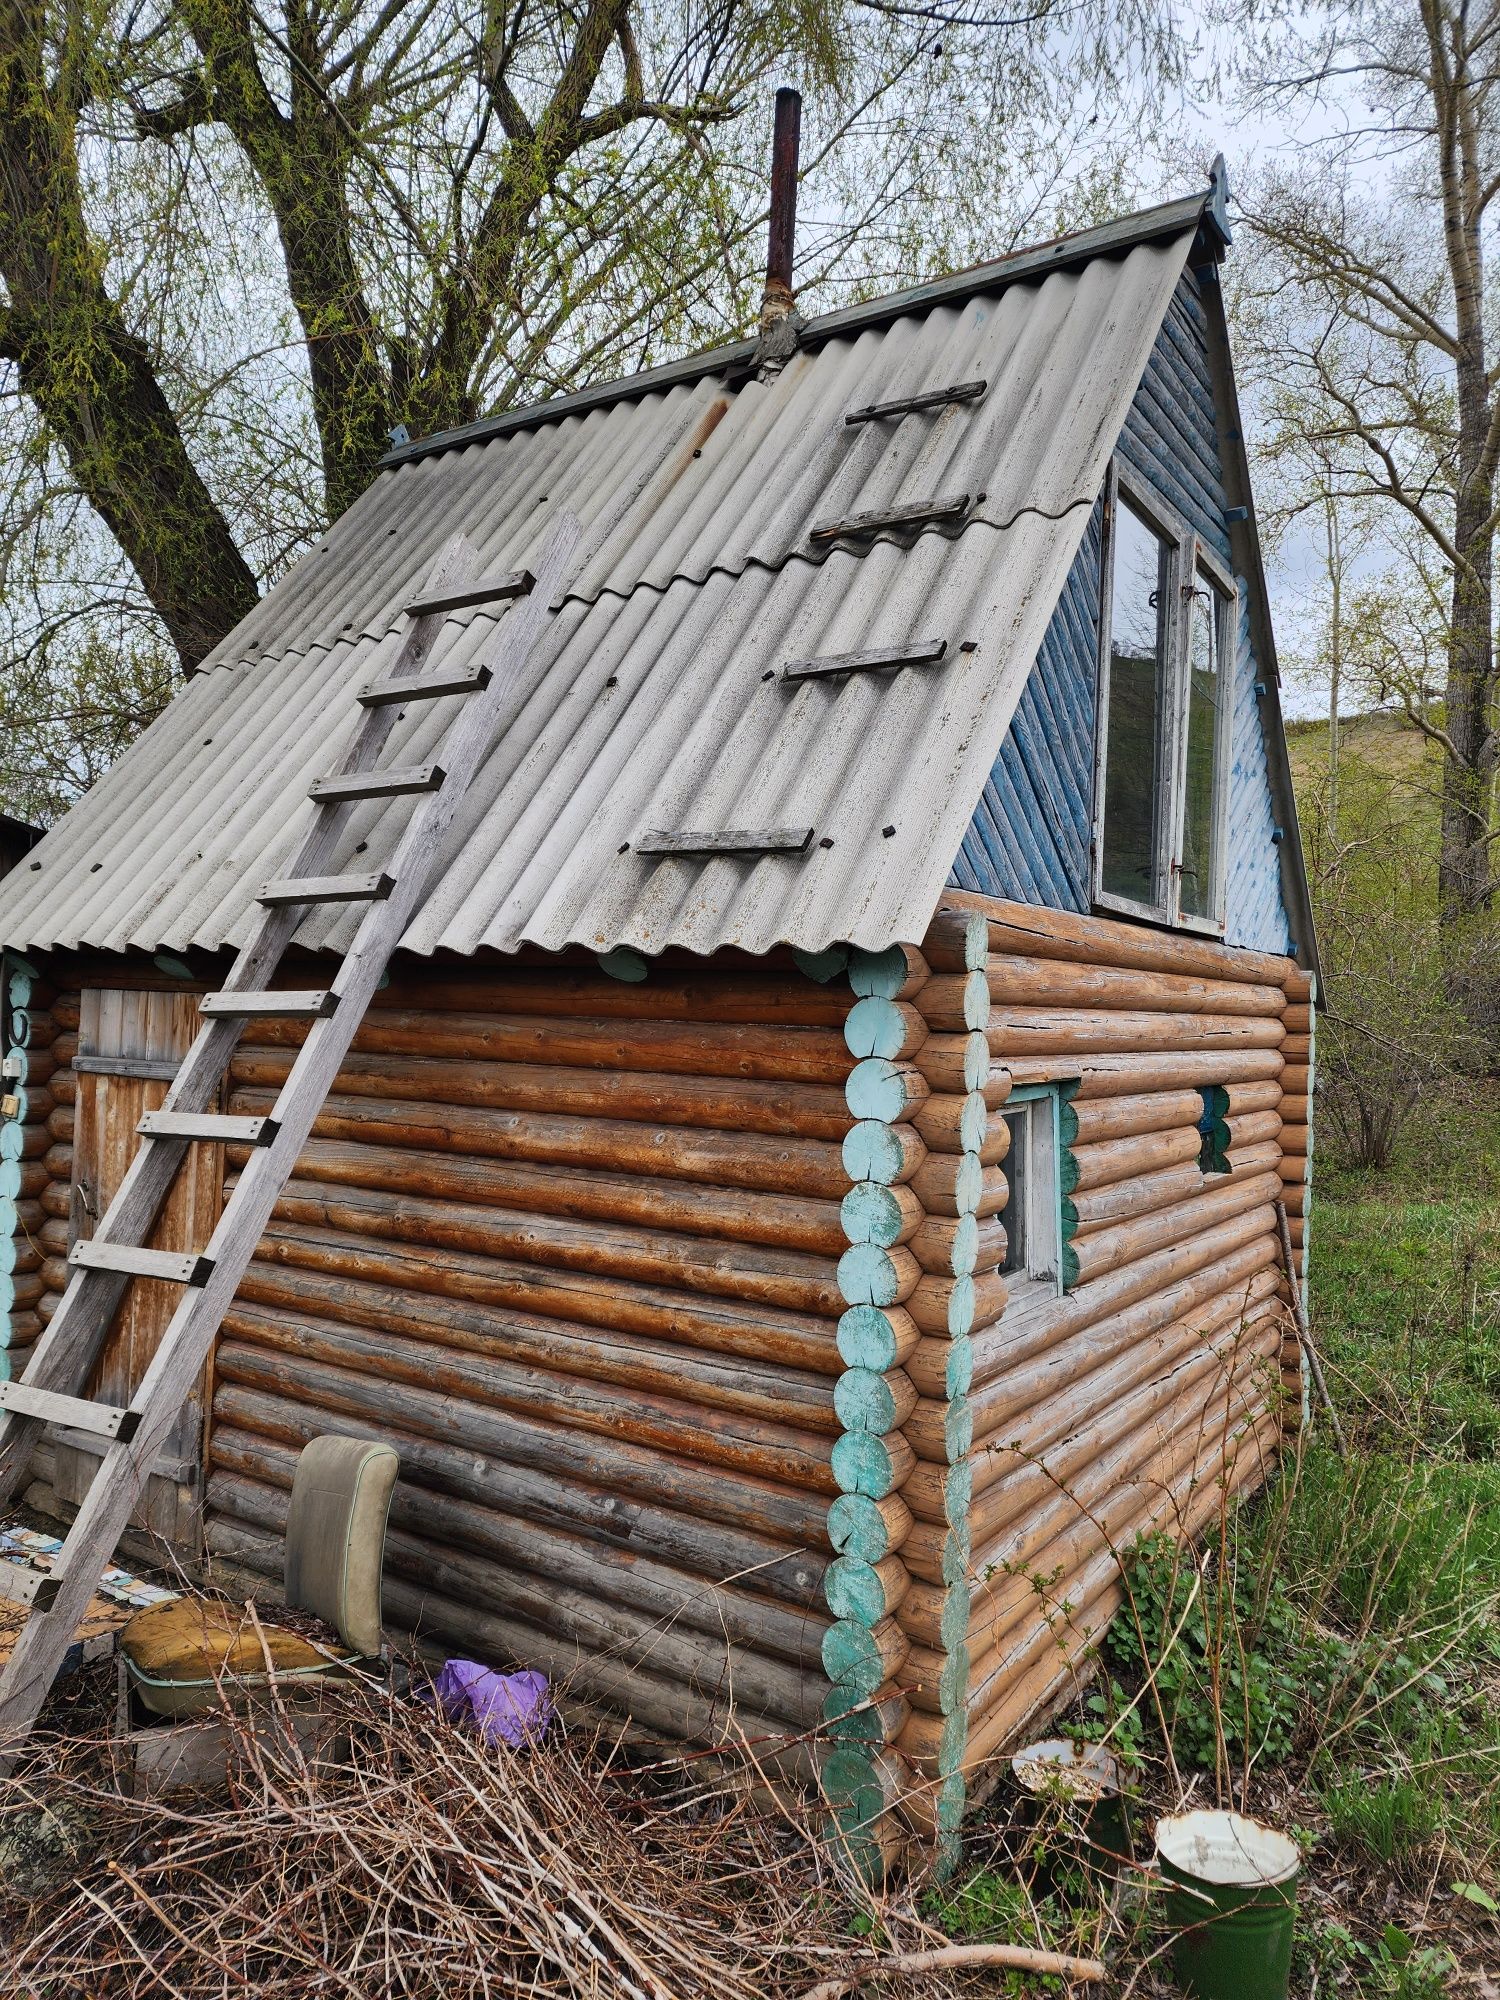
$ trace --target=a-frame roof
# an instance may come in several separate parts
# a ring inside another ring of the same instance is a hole
[[[519,681],[508,724],[464,806],[408,949],[667,948],[879,946],[923,935],[1067,574],[1152,343],[1195,244],[1217,245],[1212,192],[811,323],[780,373],[755,372],[750,342],[409,447],[242,623],[158,719],[0,888],[0,941],[18,948],[215,949],[243,935],[257,886],[281,868],[305,828],[307,784],[337,766],[360,689],[385,671],[401,643],[404,604],[456,531],[477,545],[485,574],[527,566],[559,507],[583,521],[582,555],[546,641]],[[811,826],[804,853],[756,859],[641,856],[634,845],[648,829]],[[786,683],[779,670],[790,659],[907,646],[944,639],[942,661],[887,674]],[[964,507],[936,524],[828,544],[810,536],[820,523],[962,496]],[[359,808],[337,865],[377,865],[407,810],[399,800]],[[854,409],[980,379],[985,395],[886,422],[846,424]],[[447,664],[482,659],[504,613],[496,608],[458,613],[444,631]],[[420,762],[436,748],[447,704],[425,703],[397,726],[390,761]],[[357,918],[325,907],[298,934],[307,946],[343,946]]]

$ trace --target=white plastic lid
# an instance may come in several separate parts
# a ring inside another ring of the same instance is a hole
[[[1159,1820],[1156,1831],[1157,1853],[1185,1874],[1211,1885],[1245,1887],[1268,1886],[1287,1881],[1300,1867],[1300,1852],[1292,1839],[1249,1818],[1224,1810],[1202,1810]]]

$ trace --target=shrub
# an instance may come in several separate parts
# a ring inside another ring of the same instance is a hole
[[[1153,1689],[1152,1706],[1177,1758],[1207,1769],[1285,1758],[1290,1749],[1309,1663],[1295,1612],[1274,1574],[1268,1588],[1233,1561],[1197,1567],[1168,1534],[1158,1533],[1141,1538],[1125,1556],[1128,1609],[1110,1628],[1105,1651],[1120,1667],[1149,1676]]]

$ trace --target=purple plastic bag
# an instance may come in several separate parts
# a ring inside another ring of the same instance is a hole
[[[446,1716],[454,1722],[474,1722],[488,1740],[519,1748],[538,1741],[551,1719],[553,1711],[547,1677],[536,1669],[506,1674],[469,1660],[451,1659],[444,1664],[433,1685],[433,1698]]]

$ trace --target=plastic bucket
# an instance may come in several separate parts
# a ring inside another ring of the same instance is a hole
[[[1290,1976],[1300,1855],[1293,1840],[1248,1818],[1228,1811],[1199,1811],[1159,1821],[1156,1847],[1162,1873],[1169,1885],[1165,1911],[1174,1934],[1173,1963],[1180,1983],[1197,2000],[1286,2000]]]

